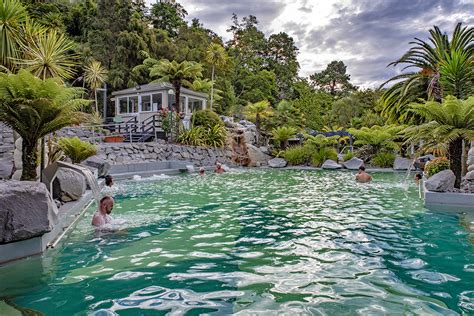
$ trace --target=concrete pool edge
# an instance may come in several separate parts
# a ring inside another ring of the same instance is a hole
[[[453,192],[435,192],[427,190],[423,182],[424,200],[424,207],[430,210],[435,211],[465,212],[474,213],[474,194],[469,193]]]
[[[63,234],[67,230],[68,230],[75,221],[93,200],[93,194],[89,189],[79,200],[67,203],[61,206],[59,209],[58,221],[51,231],[48,232],[41,236],[25,240],[0,245],[0,265],[21,259],[41,254]]]

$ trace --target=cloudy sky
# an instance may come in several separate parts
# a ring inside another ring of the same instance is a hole
[[[400,56],[407,50],[409,41],[415,37],[426,39],[429,27],[437,25],[450,34],[457,22],[461,21],[472,26],[474,22],[474,0],[291,0],[178,0],[189,13],[188,20],[197,17],[208,28],[212,29],[226,40],[231,36],[226,30],[231,23],[231,14],[235,13],[241,18],[250,14],[255,15],[259,21],[260,29],[267,35],[284,31],[293,37],[300,52],[298,58],[301,67],[300,75],[305,76],[321,70],[332,60],[342,60],[347,66],[353,83],[365,87],[375,87],[396,73],[397,69],[387,69],[386,65]]]

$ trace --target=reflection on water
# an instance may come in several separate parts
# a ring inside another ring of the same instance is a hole
[[[117,195],[113,216],[122,223],[120,233],[95,236],[90,224],[92,208],[58,252],[46,254],[47,268],[26,287],[7,275],[7,268],[0,269],[2,291],[15,297],[16,304],[54,315],[58,308],[65,314],[124,315],[154,312],[181,315],[186,313],[249,314],[270,313],[332,315],[337,314],[414,314],[445,315],[461,313],[474,313],[474,252],[465,223],[470,221],[452,214],[432,213],[423,209],[415,186],[405,189],[402,174],[374,174],[374,183],[356,184],[350,172],[275,171],[252,171],[200,177],[186,176],[124,182],[124,193]]]

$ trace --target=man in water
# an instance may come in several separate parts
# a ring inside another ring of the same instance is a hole
[[[225,172],[225,170],[220,163],[218,163],[216,164],[215,173],[220,174]]]
[[[205,170],[202,166],[199,170],[199,174],[200,176],[204,176],[205,174]]]
[[[369,182],[373,179],[372,178],[369,174],[365,172],[365,167],[360,165],[358,173],[356,175],[355,179],[357,182],[364,183]]]
[[[419,185],[422,179],[422,175],[421,173],[417,173],[415,176],[415,181],[417,185]]]
[[[112,219],[110,215],[112,211],[114,204],[114,200],[111,196],[105,195],[100,201],[99,209],[94,215],[92,221],[92,225],[96,227],[100,227],[112,223]]]
[[[107,175],[106,177],[105,175],[105,185],[109,187],[112,187],[114,183],[113,182],[113,177],[111,175]]]

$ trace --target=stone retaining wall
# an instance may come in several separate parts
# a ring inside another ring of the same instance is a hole
[[[11,157],[13,153],[14,145],[14,139],[12,130],[8,127],[6,126],[2,123],[0,123],[0,158],[9,157]]]
[[[106,144],[99,145],[98,157],[106,160],[111,164],[121,164],[147,162],[171,160],[174,161],[179,160],[192,162],[195,166],[212,166],[219,162],[227,164],[232,164],[232,151],[227,149],[204,147],[188,146],[173,144],[168,144],[161,142],[151,142],[149,143],[134,143],[130,144],[126,143]]]

